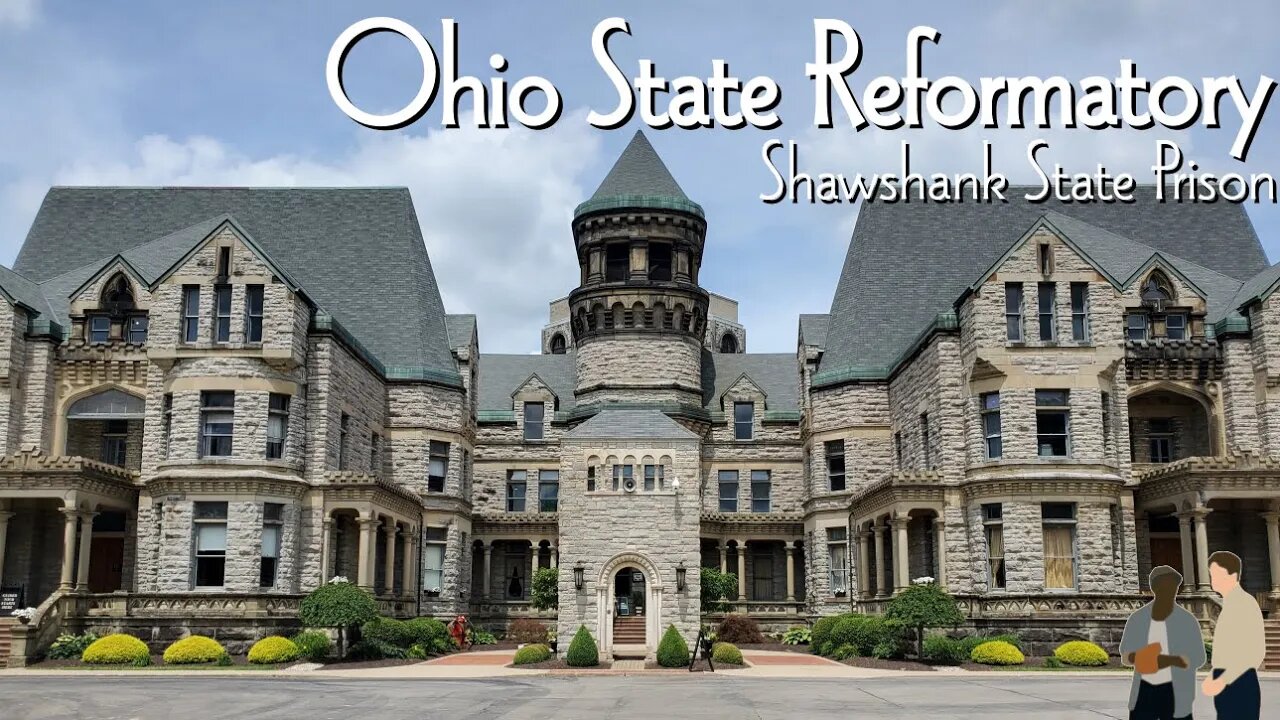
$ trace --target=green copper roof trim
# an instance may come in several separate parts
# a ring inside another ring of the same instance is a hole
[[[334,318],[327,311],[317,310],[314,314],[311,325],[312,330],[333,335],[350,348],[363,360],[373,367],[384,380],[421,381],[434,383],[456,388],[464,388],[461,376],[456,372],[443,371],[438,369],[419,366],[397,366],[387,367]]]
[[[1221,338],[1230,335],[1242,335],[1250,333],[1250,323],[1248,318],[1235,314],[1225,317],[1210,326],[1206,326],[1206,336],[1211,327],[1214,338]]]
[[[646,209],[669,210],[687,213],[705,219],[703,208],[697,203],[687,199],[671,196],[649,195],[623,195],[591,199],[580,204],[575,208],[574,219],[596,212],[631,209]]]
[[[708,421],[710,416],[704,408],[683,403],[654,403],[611,402],[583,405],[578,405],[566,414],[565,419],[571,421],[582,419],[587,419],[604,410],[617,409],[628,410],[651,409],[657,410],[669,416],[686,417],[697,420]]]
[[[32,337],[46,337],[51,338],[60,342],[65,340],[68,336],[64,327],[55,321],[41,317],[33,318],[28,320],[27,336]]]
[[[848,366],[819,372],[813,377],[812,386],[815,389],[859,381],[887,380],[894,372],[923,347],[934,333],[952,331],[959,329],[958,315],[953,311],[938,313],[934,319],[892,363],[882,366]]]
[[[476,415],[477,423],[516,423],[515,411],[498,410],[477,410]]]
[[[799,422],[801,418],[801,413],[797,411],[786,411],[766,410],[763,415],[763,422],[771,423],[775,422],[782,423]]]

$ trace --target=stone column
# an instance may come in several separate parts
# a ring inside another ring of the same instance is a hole
[[[379,522],[376,518],[360,517],[358,521],[359,527],[359,538],[357,564],[357,584],[361,587],[373,591],[374,574],[373,569],[373,548],[375,527]]]
[[[558,547],[554,544],[549,546],[549,563],[551,568],[554,569],[558,568]]]
[[[0,511],[0,584],[3,584],[4,570],[4,561],[6,545],[7,527],[10,518],[14,517],[15,513],[8,511]]]
[[[895,591],[901,591],[910,585],[908,541],[908,525],[909,519],[907,515],[902,514],[894,516],[893,525],[895,532],[895,540],[893,544],[893,561],[896,580],[895,585]]]
[[[383,526],[384,539],[386,551],[384,557],[384,593],[388,595],[394,595],[397,526],[392,519],[388,519]]]
[[[935,553],[936,575],[936,582],[940,588],[946,589],[947,585],[946,578],[946,552],[945,523],[940,515],[934,519],[933,525],[934,537],[936,545]]]
[[[785,542],[784,547],[786,558],[786,602],[795,602],[795,548],[791,542]]]
[[[530,572],[525,587],[526,595],[532,600],[532,588],[534,577],[539,568],[539,562],[540,548],[537,541],[531,541],[530,546]]]
[[[1208,564],[1207,531],[1206,522],[1209,509],[1205,508],[1199,508],[1193,512],[1196,548],[1197,588],[1202,592],[1208,592],[1210,588]]]
[[[877,572],[876,597],[881,598],[888,596],[888,586],[892,583],[885,580],[890,576],[886,571],[884,553],[884,537],[888,527],[877,523],[873,526],[874,538],[874,554]]]
[[[81,513],[79,552],[76,589],[83,592],[87,592],[89,588],[89,570],[92,534],[92,522],[97,513]]]
[[[858,596],[864,599],[870,599],[871,595],[870,571],[871,547],[871,532],[866,530],[860,530],[857,534],[859,545],[857,561],[857,575],[859,587]]]
[[[720,572],[725,574],[728,570],[727,561],[727,542],[723,540],[716,541],[719,553],[720,561]]]
[[[1183,592],[1191,592],[1196,588],[1197,582],[1192,537],[1192,516],[1186,513],[1178,513],[1180,533],[1182,569],[1184,577]]]
[[[64,514],[64,527],[63,550],[59,590],[68,591],[72,590],[74,586],[74,570],[76,543],[76,530],[79,518],[78,512],[73,508],[64,508],[60,511]]]
[[[746,540],[739,540],[737,546],[738,589],[738,598],[739,602],[746,602]]]
[[[402,568],[402,581],[403,595],[410,597],[416,597],[418,593],[416,586],[418,558],[417,547],[418,536],[416,530],[412,528],[406,528],[402,534],[404,551],[404,560]]]
[[[491,587],[491,578],[492,556],[493,546],[491,541],[483,543],[482,547],[483,551],[483,566],[482,589],[482,598],[487,601],[490,599]]]
[[[324,585],[333,577],[332,572],[332,551],[334,522],[331,516],[326,515],[322,523],[322,530],[321,563],[319,584]]]
[[[1271,582],[1271,593],[1280,595],[1280,511],[1262,512],[1267,528],[1267,542]],[[1,538],[0,539],[0,551],[3,547]]]

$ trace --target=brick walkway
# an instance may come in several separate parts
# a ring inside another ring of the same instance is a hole
[[[448,655],[434,660],[429,661],[425,664],[435,666],[504,666],[510,664],[514,657],[514,651],[482,651]]]

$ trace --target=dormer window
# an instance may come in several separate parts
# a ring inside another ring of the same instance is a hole
[[[750,402],[735,402],[733,406],[734,414],[734,431],[736,440],[751,440],[753,436],[754,403]]]
[[[90,343],[97,344],[104,344],[110,341],[110,334],[111,320],[109,316],[105,315],[94,315],[89,317],[88,322],[88,338]]]
[[[147,315],[131,315],[127,320],[126,333],[126,341],[131,344],[144,344],[147,339],[149,321]]]
[[[1166,338],[1172,340],[1182,340],[1186,339],[1186,335],[1187,315],[1180,313],[1172,313],[1165,316],[1165,322]]]
[[[1127,338],[1130,340],[1146,340],[1148,337],[1148,318],[1146,314],[1142,313],[1130,313],[1127,317],[1126,321],[1127,325]]]

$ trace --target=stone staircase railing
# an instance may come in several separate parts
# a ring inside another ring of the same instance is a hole
[[[35,615],[28,624],[14,623],[10,628],[10,647],[7,663],[8,667],[21,667],[27,665],[49,647],[62,631],[67,615],[67,608],[65,600],[68,596],[68,591],[58,590],[51,594],[37,609]]]

